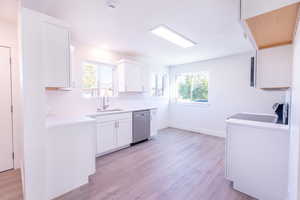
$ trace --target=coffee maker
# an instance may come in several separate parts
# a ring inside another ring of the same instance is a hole
[[[273,108],[277,116],[278,116],[277,123],[284,124],[288,124],[289,118],[289,104],[285,103],[275,103],[273,106]]]

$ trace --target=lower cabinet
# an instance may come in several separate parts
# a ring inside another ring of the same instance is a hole
[[[157,113],[157,109],[153,109],[149,112],[151,112],[151,123],[150,121],[151,125],[150,124],[151,128],[150,126],[151,133],[151,137],[153,137],[157,135],[158,129]]]
[[[124,120],[119,120],[118,123],[117,128],[118,126],[117,133],[117,145],[120,147],[125,146],[131,143],[132,143],[132,120],[130,119],[126,119]]]
[[[101,116],[97,118],[97,155],[100,155],[111,152],[113,151],[129,145],[132,143],[132,113],[125,113],[121,114],[114,114],[105,116]]]
[[[115,148],[117,146],[116,133],[117,130],[116,129],[115,121],[111,121],[107,122],[99,123],[97,126],[97,154],[108,151]]]

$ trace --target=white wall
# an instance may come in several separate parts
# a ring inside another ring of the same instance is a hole
[[[11,68],[12,70],[12,97],[14,110],[13,117],[13,138],[15,158],[14,161],[14,167],[19,169],[22,152],[21,143],[22,145],[22,117],[21,100],[20,71],[18,55],[18,42],[17,23],[7,21],[0,19],[0,46],[6,46],[11,48],[12,64]]]
[[[98,99],[94,98],[86,99],[88,98],[83,98],[81,90],[82,82],[82,65],[84,61],[93,61],[105,63],[114,64],[122,58],[139,60],[139,58],[132,58],[113,52],[81,44],[75,41],[73,44],[75,48],[72,61],[72,73],[73,87],[72,91],[47,91],[47,100],[50,111],[50,114],[61,115],[80,115],[95,112],[98,104]],[[147,92],[143,94],[120,94],[120,96],[110,98],[110,103],[111,107],[129,107],[152,106],[158,107],[158,114],[159,128],[163,128],[167,127],[168,109],[169,100],[168,97],[152,97],[149,95],[150,79],[150,74],[154,72],[168,72],[168,68],[152,62],[150,61],[141,60],[139,61],[145,64],[144,71],[144,79]]]
[[[297,33],[294,42],[294,55],[293,72],[292,91],[291,106],[291,110],[290,143],[290,152],[289,173],[289,200],[299,200],[300,196],[300,78],[299,80],[300,68],[300,28],[298,27]]]
[[[24,186],[24,199],[31,200],[45,200],[45,177],[46,171],[45,146],[46,128],[45,124],[46,112],[46,104],[44,88],[44,81],[41,54],[42,50],[41,42],[42,36],[41,21],[42,17],[37,13],[24,8],[22,7],[20,19],[20,36],[21,62],[22,78],[23,100],[23,104],[24,118],[23,122],[24,126],[23,148],[24,154],[24,160],[22,174],[25,180],[23,180]]]
[[[170,107],[170,126],[217,136],[225,137],[225,122],[226,118],[236,113],[242,112],[263,113],[273,113],[272,105],[277,102],[285,102],[285,91],[266,91],[250,87],[250,57],[254,54],[250,53],[243,54],[200,62],[176,66],[171,68],[171,85],[174,86],[175,74],[179,72],[195,72],[203,70],[209,72],[209,104],[191,105],[177,103],[172,100]],[[172,87],[172,96],[174,96],[174,87]]]

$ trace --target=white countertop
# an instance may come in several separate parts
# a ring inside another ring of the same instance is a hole
[[[158,108],[155,107],[132,107],[128,108],[119,108],[121,109],[120,111],[104,112],[99,112],[91,113],[86,116],[90,117],[94,117],[93,118],[98,116],[109,115],[114,114],[125,113],[138,111],[147,110],[153,110]]]
[[[60,126],[76,124],[83,123],[88,123],[95,122],[95,119],[90,117],[82,116],[62,116],[58,116],[52,115],[54,116],[48,116],[46,119],[46,128],[51,128]]]
[[[289,130],[289,126],[287,125],[275,123],[260,122],[256,121],[244,120],[238,119],[234,119],[230,118],[225,121],[230,124],[234,124],[248,126],[263,128],[274,129],[287,131]]]
[[[59,126],[76,124],[81,123],[87,123],[96,122],[95,117],[99,116],[110,115],[115,114],[132,112],[137,111],[145,110],[149,110],[158,109],[155,107],[132,107],[128,108],[119,108],[121,109],[120,111],[104,112],[98,112],[92,113],[86,114],[88,113],[83,113],[82,115],[72,116],[67,116],[51,115],[46,118],[46,128],[51,128]],[[111,108],[109,109],[113,109],[115,108]]]

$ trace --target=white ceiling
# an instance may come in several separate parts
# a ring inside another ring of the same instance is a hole
[[[17,0],[0,0],[0,20],[8,21],[9,22],[16,23],[17,21],[17,5]]]
[[[25,6],[29,8],[41,11],[64,20],[70,24],[72,28],[72,38],[77,41],[90,45],[101,47],[105,47],[128,55],[148,57],[162,64],[171,65],[186,63],[240,53],[252,50],[251,44],[243,36],[243,31],[239,21],[239,0],[182,0],[178,1],[170,0],[119,0],[119,4],[115,10],[106,6],[106,0],[23,0]],[[177,46],[153,35],[148,31],[163,23],[177,32],[196,42],[196,46],[184,49]]]

